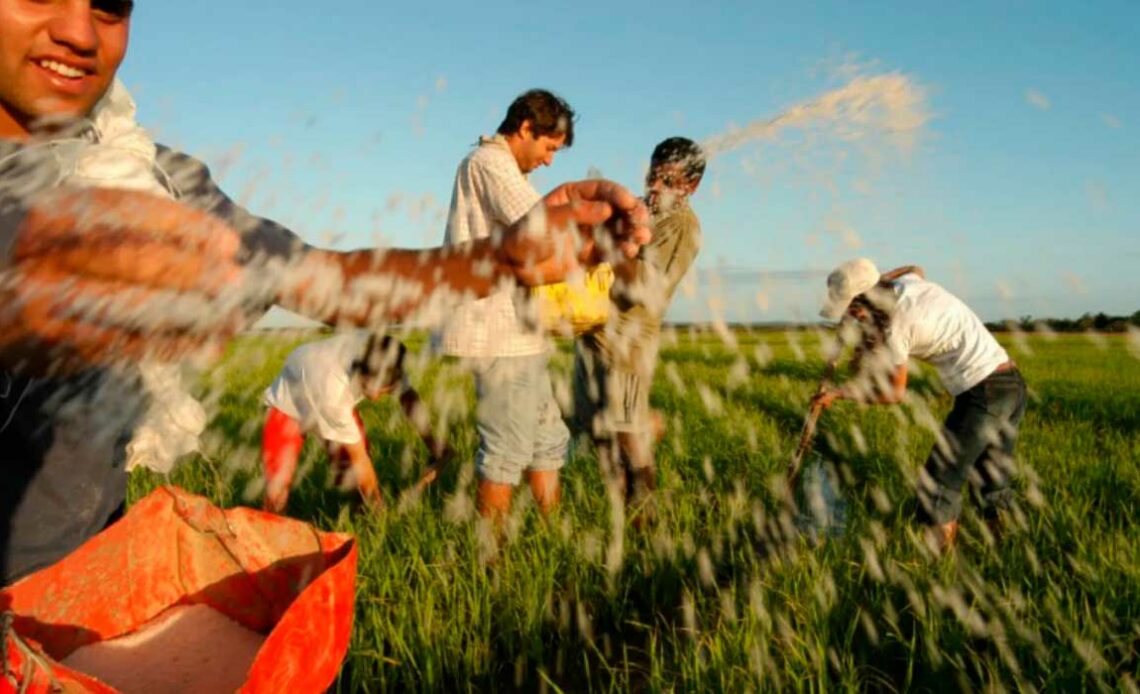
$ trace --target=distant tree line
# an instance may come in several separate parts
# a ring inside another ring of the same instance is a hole
[[[1075,319],[1036,318],[1032,316],[1023,316],[1019,319],[988,323],[986,325],[991,331],[1000,332],[1015,330],[1034,331],[1039,330],[1042,326],[1055,332],[1087,332],[1120,333],[1127,332],[1130,326],[1140,329],[1140,311],[1136,311],[1130,316],[1112,316],[1101,312],[1096,314],[1086,313]]]

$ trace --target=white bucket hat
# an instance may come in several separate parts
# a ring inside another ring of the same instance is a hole
[[[853,298],[874,288],[880,280],[880,272],[871,260],[864,258],[859,258],[844,262],[829,275],[827,280],[828,294],[820,313],[822,317],[832,320],[839,320],[844,314]]]

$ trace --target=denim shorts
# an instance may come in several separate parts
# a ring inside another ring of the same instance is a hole
[[[476,423],[481,442],[476,457],[476,471],[480,479],[502,484],[519,485],[524,471],[548,471],[562,468],[566,459],[570,435],[554,395],[548,368],[549,358],[547,354],[529,356],[474,359],[470,362],[475,378],[477,397]]]

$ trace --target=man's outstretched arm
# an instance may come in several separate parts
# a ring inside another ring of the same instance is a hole
[[[600,262],[609,247],[629,258],[649,239],[648,214],[634,195],[615,183],[593,180],[559,186],[497,241],[483,240],[458,249],[372,250],[344,253],[302,247],[297,256],[282,263],[249,263],[243,235],[217,217],[167,199],[133,191],[100,189],[58,190],[34,200],[11,241],[7,261],[0,265],[0,367],[38,374],[78,370],[88,365],[153,358],[171,361],[192,356],[213,359],[233,334],[254,321],[266,304],[275,302],[318,320],[362,325],[399,319],[437,297],[444,304],[457,301],[464,293],[483,297],[504,280],[533,285],[559,281],[580,265]]]
[[[648,215],[638,199],[621,186],[607,181],[592,180],[562,185],[540,200],[529,213],[503,232],[501,238],[489,238],[456,245],[420,250],[398,249],[339,252],[307,248],[286,272],[276,303],[322,322],[365,325],[399,320],[427,306],[440,314],[465,297],[485,297],[506,283],[533,286],[560,281],[582,265],[593,265],[605,259],[633,257],[649,238]]]

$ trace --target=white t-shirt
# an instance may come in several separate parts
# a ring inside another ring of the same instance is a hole
[[[289,355],[280,374],[264,393],[264,403],[297,420],[303,432],[316,431],[324,440],[342,444],[357,443],[362,439],[354,417],[355,406],[364,398],[364,394],[349,373],[352,363],[362,357],[368,341],[368,334],[354,332],[302,345]]]
[[[1009,359],[1008,354],[986,328],[980,318],[959,299],[937,284],[923,279],[913,274],[907,274],[893,283],[898,299],[885,340],[895,366],[902,365],[912,356],[936,367],[944,385],[951,394],[956,396],[978,384]]]
[[[489,237],[517,222],[542,199],[521,171],[503,136],[482,137],[478,147],[460,163],[456,174],[444,243],[450,245]],[[453,356],[486,358],[542,354],[547,350],[547,343],[538,326],[524,327],[519,321],[514,292],[507,290],[459,306],[438,338],[445,353]]]

